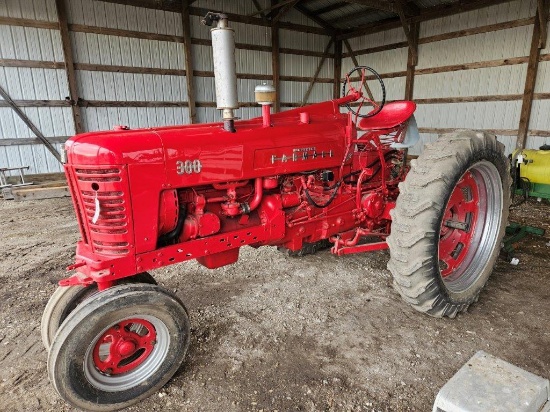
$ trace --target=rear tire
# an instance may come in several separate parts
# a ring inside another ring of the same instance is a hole
[[[189,343],[189,321],[187,311],[183,304],[174,294],[156,285],[138,284],[128,284],[113,287],[92,296],[77,307],[61,325],[52,342],[48,358],[48,375],[55,389],[63,399],[76,408],[91,411],[110,411],[125,408],[151,395],[163,386],[179,368],[185,356]]]
[[[49,300],[44,310],[41,321],[41,336],[44,347],[49,350],[52,341],[59,327],[69,314],[82,302],[97,292],[97,285],[94,284],[86,286],[58,287]],[[148,272],[144,272],[127,278],[120,279],[119,284],[130,283],[138,283],[157,284],[154,278]]]
[[[394,286],[403,299],[419,311],[435,317],[455,317],[457,313],[464,311],[475,301],[488,279],[496,262],[507,223],[510,200],[510,186],[509,163],[504,155],[504,146],[496,140],[495,136],[481,132],[461,130],[440,137],[435,143],[426,146],[423,154],[411,162],[411,169],[404,182],[400,184],[400,192],[395,209],[391,211],[392,221],[391,234],[387,239],[390,250],[390,259],[388,267],[394,278]]]

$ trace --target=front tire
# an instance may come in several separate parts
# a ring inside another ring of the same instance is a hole
[[[457,313],[465,311],[477,298],[490,275],[498,257],[507,222],[510,199],[510,185],[509,164],[504,154],[504,146],[496,140],[495,136],[481,132],[462,130],[439,137],[435,143],[426,146],[423,154],[411,162],[411,170],[401,185],[395,209],[391,211],[392,220],[391,234],[387,239],[390,249],[390,259],[388,267],[394,278],[394,286],[401,296],[417,310],[435,317],[455,317]]]
[[[139,284],[127,284],[110,288],[91,297],[79,305],[61,325],[52,342],[48,359],[48,370],[49,378],[59,395],[74,407],[91,411],[110,411],[124,408],[136,403],[160,389],[173,375],[182,363],[189,344],[189,323],[187,311],[182,302],[174,295],[165,289],[155,285]]]
[[[59,286],[50,298],[44,310],[41,321],[41,336],[44,347],[48,350],[55,335],[60,326],[67,317],[78,305],[98,291],[96,284],[85,286],[77,286],[63,287]],[[133,276],[119,280],[119,284],[130,283],[139,283],[156,284],[155,280],[147,271]]]

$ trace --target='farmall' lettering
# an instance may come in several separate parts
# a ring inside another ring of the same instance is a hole
[[[309,147],[307,148],[297,148],[293,149],[292,155],[288,155],[284,154],[280,157],[273,155],[271,157],[271,163],[274,164],[277,162],[285,163],[291,161],[295,162],[302,161],[312,160],[318,158],[330,158],[334,156],[332,150],[326,151],[317,152],[316,147]]]

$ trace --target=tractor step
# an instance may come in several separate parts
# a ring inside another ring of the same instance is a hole
[[[488,411],[501,412],[513,411],[518,412],[550,412],[550,384],[548,380],[533,374],[482,351],[478,351],[443,387],[439,392],[434,403],[433,412],[484,412]]]

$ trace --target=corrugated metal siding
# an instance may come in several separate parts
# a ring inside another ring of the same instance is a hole
[[[63,100],[69,94],[65,70],[30,68],[0,67],[0,84],[14,100]],[[59,32],[55,30],[0,25],[0,58],[63,62],[63,56]],[[42,145],[0,146],[0,167],[30,166],[28,173],[45,173],[61,171],[61,167],[50,153]],[[43,107],[39,108],[21,108],[46,137],[74,135],[71,111],[70,107]],[[2,0],[0,4],[0,16],[56,21],[55,0]],[[12,139],[17,138],[35,138],[34,134],[15,113],[10,107],[0,108],[0,138]]]
[[[309,83],[303,82],[281,82],[281,102],[301,103],[309,85]],[[309,96],[307,103],[314,103],[332,99],[333,84],[325,83],[315,83]]]
[[[531,17],[535,15],[537,0],[516,0],[518,1],[506,2],[501,4],[472,11],[458,14],[430,21],[420,25],[420,38],[425,37],[493,24]]]
[[[22,145],[16,146],[0,147],[0,166],[5,167],[13,167],[30,166],[29,170],[24,172],[27,174],[54,173],[63,171],[62,167],[52,155],[47,150],[44,145]],[[63,144],[54,144],[54,147],[60,152],[62,149]]]
[[[419,128],[458,128],[481,129],[517,129],[519,120],[522,101],[498,101],[496,102],[454,103],[444,104],[419,104],[416,113]]]
[[[81,71],[79,74],[79,80],[78,85],[80,94],[83,99],[90,100],[135,101],[172,101],[179,102],[187,100],[187,88],[184,76],[123,73],[99,72],[91,71]]]
[[[419,59],[417,68],[425,68],[476,62],[483,61],[527,56],[529,55],[532,25],[468,36],[442,41],[424,44],[419,45]]]
[[[57,21],[55,4],[55,0],[2,0],[0,3],[0,16],[33,19],[51,21]]]
[[[290,48],[313,51],[322,52],[324,51],[330,39],[329,36],[320,35],[309,33],[298,32],[284,29],[279,29],[279,42],[281,48]],[[333,53],[333,47],[328,52]]]
[[[490,68],[431,74],[427,75],[419,75],[415,76],[414,98],[417,99],[447,97],[480,96],[489,95],[523,94],[526,76],[527,64],[505,66]]]
[[[0,58],[30,60],[63,61],[61,39],[58,31],[54,30],[25,27],[21,27],[0,25]]]
[[[281,75],[296,76],[313,77],[319,64],[322,59],[321,57],[292,55],[290,54],[280,54],[280,67]],[[319,77],[324,78],[333,78],[333,63],[334,59],[326,58],[319,73]]]
[[[176,13],[111,3],[99,1],[81,0],[65,0],[68,8],[68,19],[70,23],[129,30],[171,35],[182,35],[181,20],[181,14]]]
[[[187,123],[188,109],[183,107],[157,107],[153,108],[131,107],[117,107],[113,108],[103,107],[90,107],[83,111],[82,116],[85,129],[89,131],[100,130],[109,130],[118,125],[126,125],[134,129],[165,125],[174,125]]]
[[[161,68],[170,69],[184,69],[184,49],[181,43],[114,36],[75,32],[71,33],[71,37],[75,61],[79,63],[86,63],[108,65],[117,65],[133,67]]]
[[[350,45],[353,51],[357,50],[381,46],[394,43],[403,42],[407,41],[406,37],[402,28],[398,28],[364,36],[357,37],[349,39]],[[347,52],[347,49],[344,50]]]

